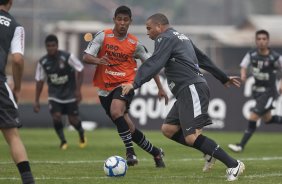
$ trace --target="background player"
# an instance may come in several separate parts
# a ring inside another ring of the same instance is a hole
[[[34,110],[36,113],[40,111],[40,104],[39,102],[45,79],[47,79],[48,89],[48,97],[50,113],[51,113],[55,130],[61,142],[59,147],[64,150],[68,147],[66,139],[63,130],[64,126],[62,122],[62,115],[67,113],[69,122],[78,131],[79,135],[79,147],[84,148],[87,144],[86,140],[79,116],[78,108],[78,104],[81,100],[81,93],[80,91],[83,78],[83,65],[74,55],[69,53],[65,51],[58,50],[58,38],[54,35],[48,35],[45,40],[45,44],[47,52],[39,61],[37,65],[35,77],[36,81],[36,92],[34,106]]]
[[[277,77],[276,75],[279,70],[281,70],[282,62],[282,57],[276,52],[269,47],[269,33],[265,30],[258,30],[255,34],[255,39],[257,48],[252,50],[247,53],[240,64],[241,68],[241,80],[244,81],[247,79],[247,71],[248,67],[251,67],[251,73],[255,80],[255,82],[252,88],[253,93],[253,97],[256,102],[255,106],[251,111],[250,115],[248,119],[248,127],[245,131],[240,143],[236,144],[229,144],[228,146],[232,151],[237,152],[242,152],[245,146],[250,139],[253,134],[256,130],[256,122],[260,119],[267,124],[282,124],[282,116],[272,116],[271,111],[273,108],[272,103],[278,96],[276,84]],[[279,88],[280,94],[282,91],[282,84],[280,81]]]

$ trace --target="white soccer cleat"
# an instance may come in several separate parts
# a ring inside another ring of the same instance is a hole
[[[205,160],[205,164],[203,168],[203,172],[207,172],[211,170],[215,163],[216,160],[217,159],[207,154],[205,154],[204,157]]]
[[[234,152],[238,153],[243,151],[243,150],[242,146],[241,146],[237,144],[230,144],[229,143],[228,148]]]
[[[238,160],[237,159],[238,165],[238,166],[234,168],[228,168],[226,171],[227,181],[233,181],[237,180],[240,174],[242,174],[245,169],[245,167],[244,163]]]

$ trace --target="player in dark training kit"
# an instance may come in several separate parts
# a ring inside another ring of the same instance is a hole
[[[245,131],[243,136],[241,142],[237,144],[229,144],[228,146],[232,151],[237,152],[242,152],[245,146],[253,134],[256,130],[257,126],[256,122],[260,119],[267,124],[282,124],[282,116],[272,116],[271,111],[273,108],[272,103],[278,96],[276,85],[277,76],[276,75],[279,70],[281,70],[282,62],[282,57],[276,52],[269,48],[269,33],[264,30],[258,30],[255,35],[257,49],[252,50],[247,53],[240,64],[241,68],[241,80],[245,81],[247,77],[247,69],[250,65],[252,75],[255,80],[255,82],[252,88],[253,93],[253,97],[256,102],[255,106],[251,111],[248,121],[248,127]],[[282,83],[280,82],[279,88],[279,92],[282,93]]]
[[[12,158],[16,165],[21,175],[22,183],[25,184],[35,184],[33,176],[31,171],[30,166],[25,148],[21,140],[20,136],[17,129],[23,125],[19,122],[19,117],[17,101],[21,86],[21,81],[23,72],[24,62],[24,50],[25,32],[23,27],[17,23],[13,16],[8,13],[12,5],[13,1],[11,0],[0,0],[0,68],[0,129],[6,141],[9,146]],[[12,90],[8,87],[5,71],[9,52],[10,50],[11,56],[12,66],[14,86]]]
[[[83,65],[74,55],[64,51],[58,50],[58,38],[54,35],[50,35],[46,37],[45,43],[47,54],[40,59],[37,65],[35,77],[36,81],[36,92],[34,106],[34,111],[39,113],[40,107],[40,102],[39,104],[40,95],[42,91],[45,79],[47,79],[48,89],[48,93],[49,109],[52,116],[54,128],[61,142],[60,147],[63,150],[67,149],[68,145],[64,135],[63,129],[64,127],[62,121],[62,115],[67,113],[70,124],[78,131],[79,135],[79,147],[84,148],[87,144],[86,140],[79,116],[78,108],[78,104],[81,99],[81,92],[80,92],[82,81],[83,69]]]
[[[245,168],[244,164],[240,161],[232,158],[217,144],[213,140],[201,134],[203,127],[212,123],[207,111],[208,109],[210,93],[206,81],[199,69],[199,67],[208,71],[211,73],[226,86],[233,85],[240,87],[239,77],[229,77],[215,66],[208,57],[199,50],[186,35],[182,34],[170,27],[169,22],[166,16],[162,14],[154,14],[147,19],[146,23],[147,33],[151,39],[155,40],[155,50],[151,57],[142,64],[137,73],[133,83],[123,84],[123,94],[126,94],[134,89],[136,89],[148,81],[164,67],[167,78],[168,85],[171,91],[177,100],[168,114],[162,129],[163,134],[170,139],[184,145],[192,147],[211,157],[210,161],[215,158],[221,161],[228,167],[227,172],[227,181],[235,181]]]
[[[124,143],[126,150],[126,157],[128,166],[133,166],[138,163],[132,141],[148,153],[150,153],[153,157],[157,168],[161,168],[166,167],[162,157],[164,156],[162,149],[155,147],[145,136],[142,131],[136,128],[129,115],[129,108],[134,95],[133,91],[127,95],[121,95],[122,91],[121,84],[128,83],[133,81],[136,73],[137,67],[136,59],[140,59],[143,63],[150,55],[146,49],[135,36],[127,32],[132,19],[131,18],[131,10],[125,6],[121,6],[116,9],[113,19],[115,24],[114,29],[108,29],[98,32],[90,43],[85,51],[84,57],[84,61],[89,64],[94,64],[96,67],[93,83],[98,89],[98,93],[101,104],[110,118],[116,126],[120,137]],[[154,77],[159,90],[159,97],[165,97],[167,102],[168,98],[163,89],[158,77]]]

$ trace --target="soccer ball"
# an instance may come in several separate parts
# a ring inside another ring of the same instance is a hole
[[[125,176],[126,172],[128,167],[125,159],[119,156],[112,156],[105,160],[103,168],[106,175],[110,177],[116,177]]]

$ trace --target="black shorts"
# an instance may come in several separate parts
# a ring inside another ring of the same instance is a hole
[[[117,99],[122,100],[126,102],[126,112],[127,114],[130,107],[131,102],[134,96],[134,90],[132,90],[126,95],[122,95],[122,87],[118,87],[112,91],[109,95],[105,97],[103,96],[99,96],[99,97],[101,104],[105,110],[107,115],[110,117],[111,117],[110,108],[111,108],[111,104],[113,99]]]
[[[251,111],[260,116],[264,115],[266,113],[274,108],[273,106],[273,102],[278,96],[276,90],[270,90],[270,89],[263,92],[253,92],[253,96],[256,102],[255,108],[254,106],[251,110]]]
[[[78,115],[79,113],[78,109],[78,105],[77,102],[63,103],[59,103],[55,101],[51,100],[49,100],[49,110],[51,114],[58,112],[62,113],[60,114],[71,115]]]
[[[15,102],[13,94],[6,82],[0,82],[0,128],[18,128],[22,126],[22,125],[19,121],[19,116],[17,103]]]
[[[210,96],[209,89],[206,83],[197,83],[186,87],[180,91],[176,101],[167,116],[165,123],[173,125],[180,125],[181,128],[185,137],[188,135],[194,134],[196,129],[201,129],[205,126],[212,124],[212,122],[208,114],[208,110],[209,100]]]

